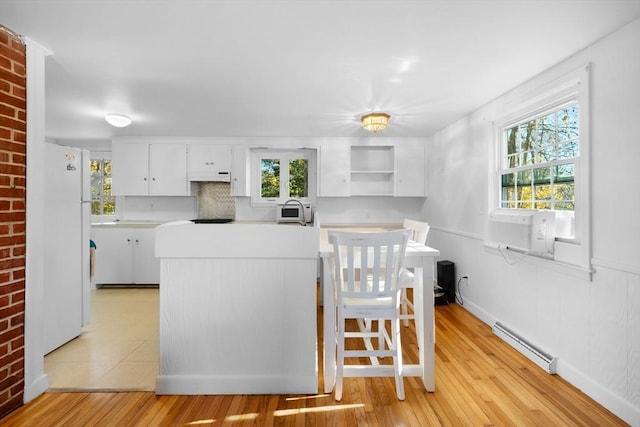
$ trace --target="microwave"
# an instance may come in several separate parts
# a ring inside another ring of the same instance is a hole
[[[312,210],[310,204],[288,203],[290,204],[278,204],[276,208],[276,219],[277,223],[308,223],[312,222]]]

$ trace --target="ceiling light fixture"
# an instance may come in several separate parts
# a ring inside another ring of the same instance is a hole
[[[383,130],[387,128],[389,123],[390,115],[385,113],[377,112],[372,112],[361,117],[363,128],[367,130],[375,133]]]
[[[105,116],[105,120],[111,125],[115,127],[124,127],[129,126],[132,122],[131,118],[125,115],[121,114],[114,114],[112,113]]]

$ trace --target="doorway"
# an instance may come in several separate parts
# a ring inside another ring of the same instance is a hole
[[[91,290],[91,306],[92,316],[90,324],[83,328],[80,336],[46,355],[44,359],[44,371],[49,375],[50,391],[85,390],[137,390],[154,391],[158,368],[159,324],[159,288],[104,288]]]

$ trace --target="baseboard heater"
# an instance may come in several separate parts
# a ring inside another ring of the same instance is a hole
[[[556,374],[556,368],[557,358],[550,355],[529,342],[499,322],[497,322],[492,326],[493,333],[498,336],[525,356],[539,366],[549,374]]]

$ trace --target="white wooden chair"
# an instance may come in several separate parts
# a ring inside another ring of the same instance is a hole
[[[400,317],[405,327],[409,326],[409,320],[415,320],[415,308],[412,300],[407,296],[407,289],[411,288],[415,290],[415,282],[416,278],[413,269],[402,268],[400,276],[401,300],[401,313]],[[410,240],[423,244],[426,244],[427,239],[430,227],[427,222],[422,222],[409,219],[405,219],[403,223],[403,228],[411,231]],[[421,326],[417,321],[415,325],[417,342],[419,342],[418,336],[420,336]]]
[[[404,400],[402,349],[400,337],[400,319],[399,315],[400,293],[398,278],[403,262],[409,235],[407,229],[376,233],[364,233],[329,231],[329,241],[333,244],[334,252],[330,260],[332,269],[332,280],[337,316],[336,326],[337,362],[335,393],[335,400],[340,401],[342,397],[343,377],[360,377],[395,376],[397,399]],[[345,339],[364,339],[365,350],[345,350]],[[346,363],[345,358],[369,357],[371,365],[350,365]],[[346,319],[357,319],[358,331],[346,331]],[[393,366],[379,364],[379,357],[393,357]],[[391,332],[390,336],[386,326],[386,320],[391,320]],[[372,319],[377,319],[377,330],[372,330]],[[377,346],[372,342],[372,338],[378,338]]]

